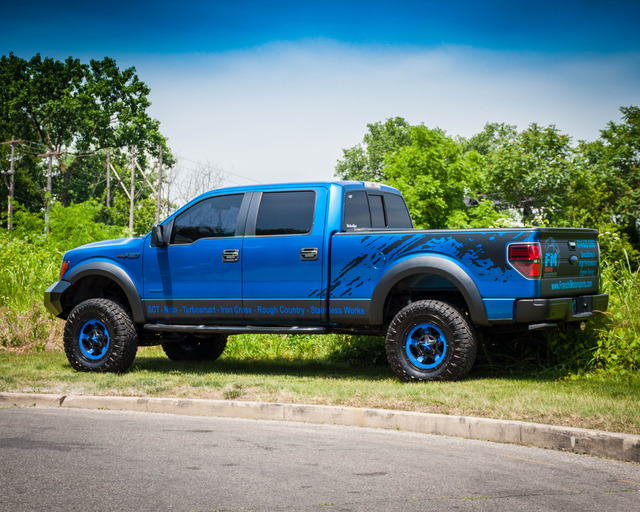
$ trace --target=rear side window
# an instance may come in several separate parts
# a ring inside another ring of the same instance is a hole
[[[367,193],[363,191],[349,191],[345,193],[344,208],[343,231],[351,231],[370,228],[379,229],[397,229],[414,228],[404,200],[400,195],[384,193]]]
[[[383,228],[387,227],[384,210],[384,206],[383,197],[380,195],[369,195],[369,203],[371,215],[371,222],[373,228]]]
[[[199,202],[192,206],[175,219],[171,242],[173,244],[190,244],[202,238],[229,237],[235,235],[240,206],[243,199],[243,194],[228,195],[212,197]]]
[[[315,191],[293,191],[291,192],[266,192],[262,194],[256,224],[255,235],[292,235],[307,234],[311,232],[313,227],[315,206]]]
[[[346,231],[351,231],[359,229],[367,229],[371,227],[371,222],[368,203],[366,193],[363,191],[348,191],[345,195],[344,209],[343,230]]]
[[[394,228],[412,228],[413,226],[411,218],[404,200],[401,196],[393,194],[387,194],[384,196],[385,202],[385,206],[387,218],[387,226]]]

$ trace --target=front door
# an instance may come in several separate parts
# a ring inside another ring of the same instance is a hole
[[[157,247],[147,246],[144,252],[144,274],[143,297],[147,318],[152,321],[200,324],[211,324],[243,318],[242,303],[242,272],[241,267],[242,229],[249,196],[242,194],[229,194],[209,197],[195,203],[175,217],[167,226],[170,231],[168,246]]]

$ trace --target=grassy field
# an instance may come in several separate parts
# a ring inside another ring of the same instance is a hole
[[[237,356],[237,347],[230,346],[230,351],[215,363],[176,363],[167,359],[159,348],[153,347],[140,349],[131,371],[123,375],[79,373],[71,369],[63,353],[58,351],[21,354],[0,351],[0,391],[9,391],[74,394],[203,398],[337,405],[382,408],[529,421],[640,434],[640,379],[639,375],[613,376],[602,375],[568,378],[537,372],[513,374],[505,371],[488,370],[481,366],[473,370],[469,378],[461,382],[404,384],[398,381],[386,366],[363,366],[334,362],[324,357],[303,360],[291,358]]]

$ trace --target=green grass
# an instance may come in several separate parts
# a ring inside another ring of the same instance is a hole
[[[481,368],[474,370],[468,379],[460,382],[407,384],[399,382],[386,366],[356,366],[320,358],[309,360],[230,357],[227,353],[215,363],[176,363],[167,359],[158,347],[140,349],[131,371],[123,375],[78,373],[72,369],[61,352],[16,354],[11,352],[0,352],[0,391],[129,396],[150,396],[247,400],[382,408],[518,420],[640,434],[640,377],[636,375],[617,377],[607,375],[566,378],[532,372],[515,375],[493,373],[489,375]]]

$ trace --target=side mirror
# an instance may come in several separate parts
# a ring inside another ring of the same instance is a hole
[[[157,247],[158,246],[162,247],[163,246],[167,246],[168,242],[165,237],[163,225],[156,225],[152,227],[151,236],[151,246]]]

